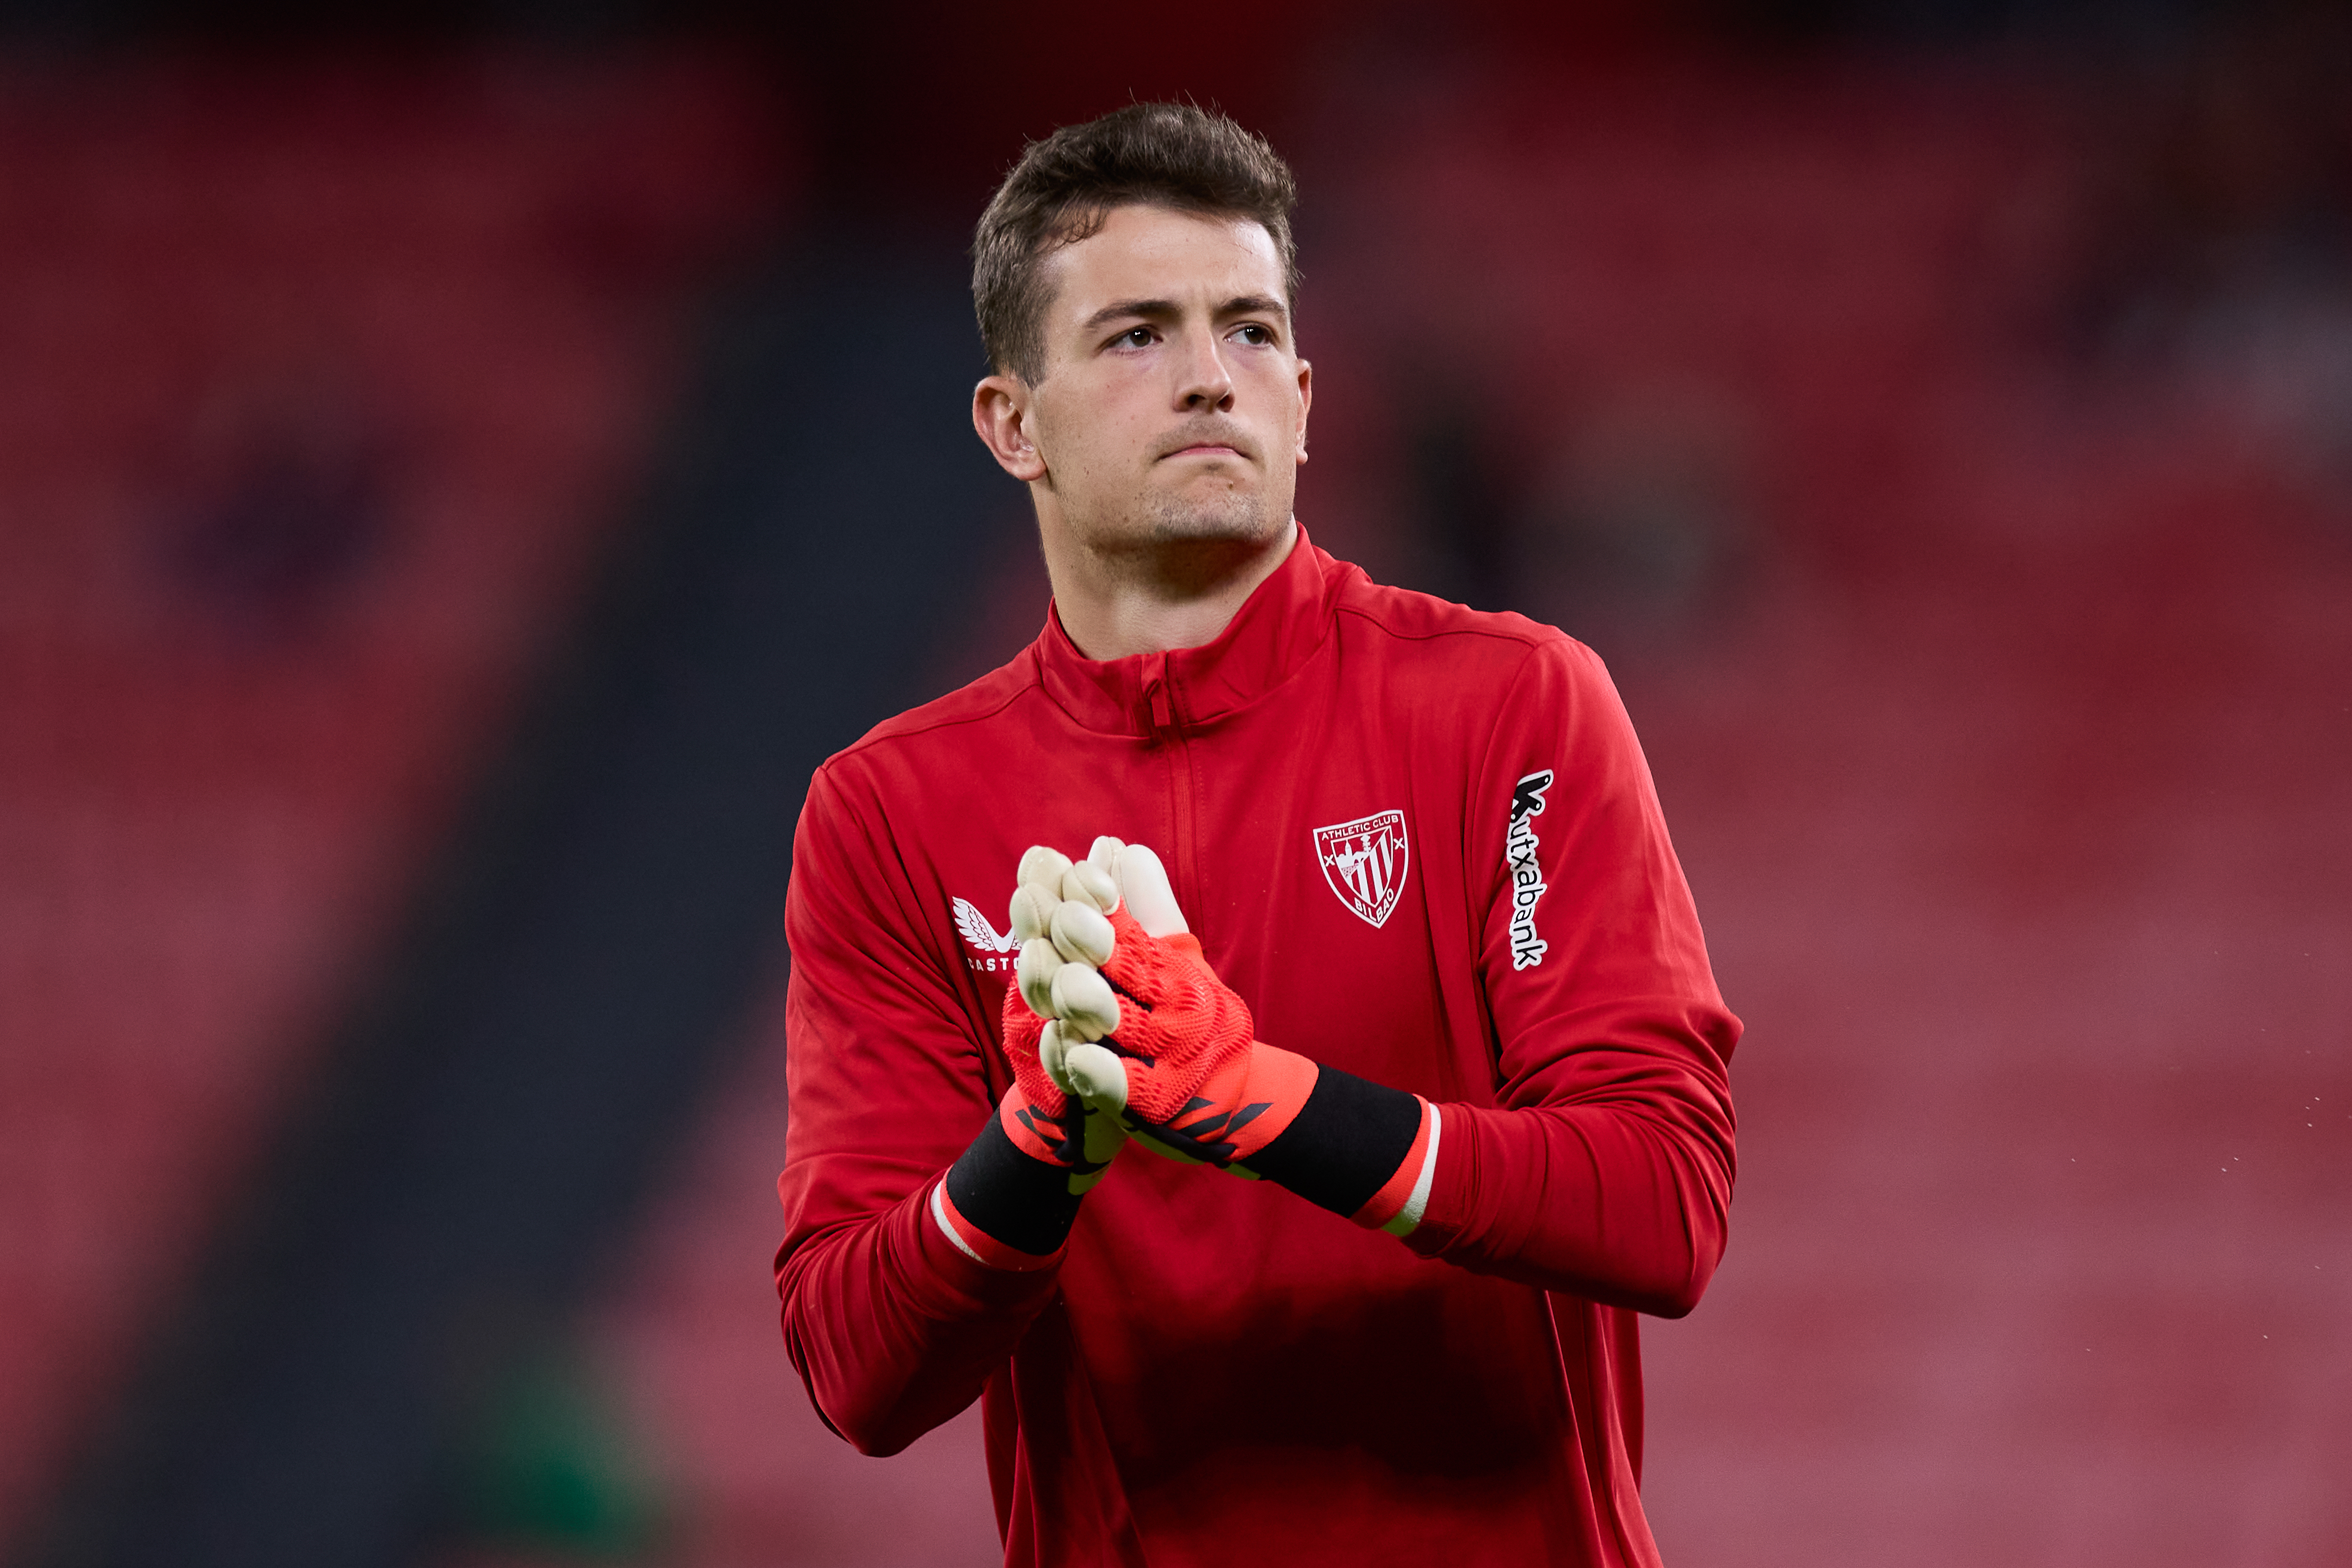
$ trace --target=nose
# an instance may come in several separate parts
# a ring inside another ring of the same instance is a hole
[[[1177,402],[1181,412],[1231,412],[1234,385],[1220,356],[1218,337],[1213,329],[1205,327],[1186,332],[1183,339],[1186,353],[1181,356]]]

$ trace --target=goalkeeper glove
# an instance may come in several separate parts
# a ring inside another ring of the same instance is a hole
[[[1098,1110],[1118,1110],[1135,1137],[1163,1152],[1272,1180],[1362,1225],[1403,1235],[1419,1223],[1434,1168],[1440,1118],[1429,1102],[1258,1041],[1249,1009],[1215,974],[1184,921],[1159,858],[1145,846],[1099,839],[1087,865],[1065,878],[1066,897],[1046,920],[1047,952],[1024,945],[1020,972],[1024,994],[1048,1001],[1056,1018],[1040,1032],[1039,1063],[1047,1075]]]
[[[980,1262],[1001,1268],[1032,1269],[1049,1266],[1066,1241],[1081,1197],[1099,1180],[1127,1137],[1117,1114],[1095,1110],[1045,1071],[1039,1055],[1040,1037],[1052,1026],[1025,1002],[1018,985],[1004,993],[1003,1042],[1015,1078],[989,1122],[931,1194],[934,1219],[959,1247]],[[1054,915],[1073,864],[1056,850],[1034,846],[1022,858],[1011,912],[1015,935],[1039,941]]]

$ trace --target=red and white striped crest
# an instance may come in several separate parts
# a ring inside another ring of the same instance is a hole
[[[1314,830],[1318,860],[1328,886],[1350,911],[1376,928],[1382,925],[1396,907],[1408,869],[1409,846],[1402,812],[1392,809],[1356,820]]]

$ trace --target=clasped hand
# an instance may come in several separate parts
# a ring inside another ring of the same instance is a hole
[[[1165,868],[1150,848],[1104,837],[1077,863],[1048,847],[1034,847],[1023,857],[1010,913],[1021,945],[1015,984],[1005,993],[1004,1037],[1018,1084],[1033,1107],[1065,1120],[1073,1099],[1164,1154],[1233,1168],[1279,1133],[1312,1088],[1313,1064],[1256,1044],[1249,1007],[1212,971],[1176,902]]]

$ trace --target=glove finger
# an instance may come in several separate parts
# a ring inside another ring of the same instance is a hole
[[[1124,846],[1123,842],[1115,837],[1105,835],[1095,839],[1086,858],[1087,862],[1110,874],[1116,880],[1118,867],[1118,858]]]
[[[1165,937],[1189,931],[1189,926],[1176,900],[1164,864],[1148,846],[1129,843],[1117,853],[1116,864],[1120,899],[1144,931],[1154,937]]]
[[[1068,1026],[1062,1031],[1066,1042],[1074,1034],[1080,1040],[1093,1040],[1117,1030],[1119,1021],[1119,1004],[1108,983],[1092,966],[1068,963],[1056,971],[1050,985],[1055,1013]]]
[[[1094,1169],[1076,1172],[1068,1178],[1067,1186],[1072,1195],[1082,1195],[1103,1178],[1128,1137],[1119,1116],[1095,1111],[1080,1099],[1083,1119],[1080,1144],[1086,1163]]]
[[[1089,862],[1078,862],[1061,874],[1060,889],[1064,900],[1079,902],[1106,912],[1117,907],[1118,900],[1118,883],[1110,872]]]
[[[1054,911],[1060,902],[1054,890],[1037,883],[1023,883],[1012,897],[1010,910],[1012,930],[1016,941],[1024,942],[1045,934]]]
[[[1055,1012],[1051,998],[1051,985],[1055,975],[1066,963],[1052,940],[1041,935],[1024,942],[1016,965],[1016,981],[1022,995],[1033,1012],[1043,1017],[1055,1017]]]
[[[1129,1084],[1125,1065],[1115,1054],[1097,1044],[1082,1043],[1067,1046],[1064,1055],[1065,1068],[1069,1083],[1068,1092],[1075,1093],[1097,1112],[1118,1112],[1125,1108]]]
[[[1062,1026],[1058,1020],[1046,1022],[1041,1032],[1037,1047],[1037,1055],[1041,1067],[1055,1086],[1066,1093],[1073,1092],[1072,1083],[1065,1068],[1066,1046],[1062,1037]]]
[[[1064,901],[1052,913],[1049,928],[1052,942],[1064,959],[1097,967],[1108,962],[1116,947],[1112,921],[1095,907],[1076,901]]]
[[[1034,884],[1052,889],[1058,889],[1062,878],[1072,864],[1067,857],[1048,846],[1032,846],[1021,858],[1016,874],[1016,882],[1024,885]]]
[[[1119,1115],[1114,1110],[1106,1112],[1089,1106],[1085,1122],[1084,1145],[1087,1159],[1091,1163],[1108,1163],[1127,1141],[1127,1131]]]

